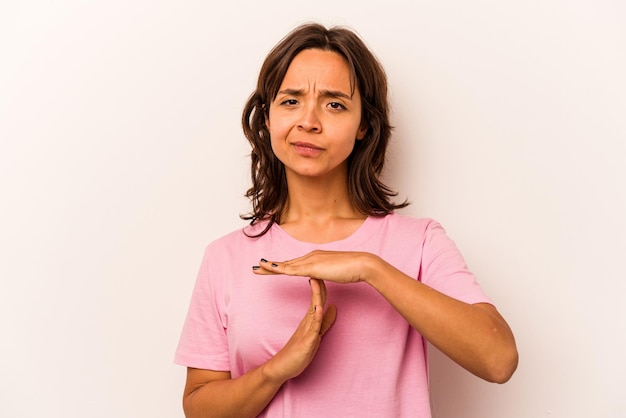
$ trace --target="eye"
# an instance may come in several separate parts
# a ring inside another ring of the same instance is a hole
[[[342,104],[338,102],[330,102],[328,105],[331,109],[338,110],[346,109],[346,107]]]
[[[293,106],[297,104],[298,103],[297,100],[293,99],[287,99],[280,102],[280,105],[289,106]]]

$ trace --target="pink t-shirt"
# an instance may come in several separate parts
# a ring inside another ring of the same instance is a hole
[[[452,297],[468,303],[490,302],[468,270],[461,255],[440,224],[430,219],[418,219],[396,213],[383,217],[368,217],[358,230],[346,239],[324,244],[314,244],[295,240],[276,224],[261,238],[249,238],[239,229],[207,245],[175,357],[175,363],[189,367],[230,372],[236,378],[265,362],[283,347],[307,311],[310,301],[310,288],[306,277],[253,275],[252,268],[261,258],[280,261],[298,257],[316,249],[370,252],[376,254],[406,274]],[[359,417],[430,418],[430,412],[425,341],[376,290],[364,283],[346,285],[326,283],[329,302],[337,306],[337,320],[325,336],[314,360],[301,375],[285,383],[260,417]],[[250,235],[259,232],[266,224],[262,223],[245,229]]]

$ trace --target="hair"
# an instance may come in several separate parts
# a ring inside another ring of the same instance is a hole
[[[385,216],[394,210],[409,205],[407,201],[397,204],[391,201],[397,194],[380,180],[386,156],[386,151],[392,128],[390,124],[386,74],[381,64],[360,38],[352,30],[337,26],[328,28],[316,23],[306,23],[295,28],[288,34],[270,51],[261,68],[256,89],[250,96],[243,110],[242,121],[244,134],[251,146],[251,173],[252,185],[245,194],[252,202],[252,211],[248,214],[239,216],[253,224],[260,220],[269,220],[268,225],[255,237],[265,234],[274,223],[280,223],[282,213],[287,203],[288,191],[284,165],[274,154],[271,146],[270,135],[266,125],[270,104],[275,99],[290,64],[296,55],[307,49],[317,49],[338,53],[346,59],[350,70],[352,89],[358,88],[362,102],[361,120],[367,128],[364,138],[356,142],[353,150],[348,159],[348,184],[349,198],[357,210],[368,216]]]

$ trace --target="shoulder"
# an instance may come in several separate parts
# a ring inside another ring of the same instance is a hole
[[[434,229],[443,229],[440,223],[434,219],[426,217],[416,217],[395,212],[393,212],[381,218],[374,218],[374,224],[378,224],[378,226],[386,229],[395,233],[406,234],[415,236],[415,234],[423,235]]]
[[[267,227],[267,221],[262,221],[252,225],[248,225],[234,230],[210,241],[206,247],[206,251],[228,251],[238,249],[242,249],[247,246],[252,245],[267,238],[268,234],[259,236],[257,235]]]
[[[437,248],[442,246],[445,247],[449,246],[452,241],[448,235],[446,230],[438,220],[428,217],[416,217],[395,213],[386,216],[382,222],[385,226],[385,233],[394,237],[396,241],[405,242],[411,242],[424,247]]]

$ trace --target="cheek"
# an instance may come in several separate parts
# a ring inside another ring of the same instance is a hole
[[[285,127],[285,121],[281,118],[272,117],[270,112],[270,116],[267,117],[265,124],[272,138],[284,135]]]
[[[268,125],[268,130],[270,135],[270,139],[272,148],[276,154],[280,153],[286,147],[286,143],[291,131],[291,125],[285,121],[280,119],[273,119]]]
[[[284,159],[285,151],[284,141],[282,140],[270,130],[270,145],[273,153],[276,158],[280,161],[284,163]]]

